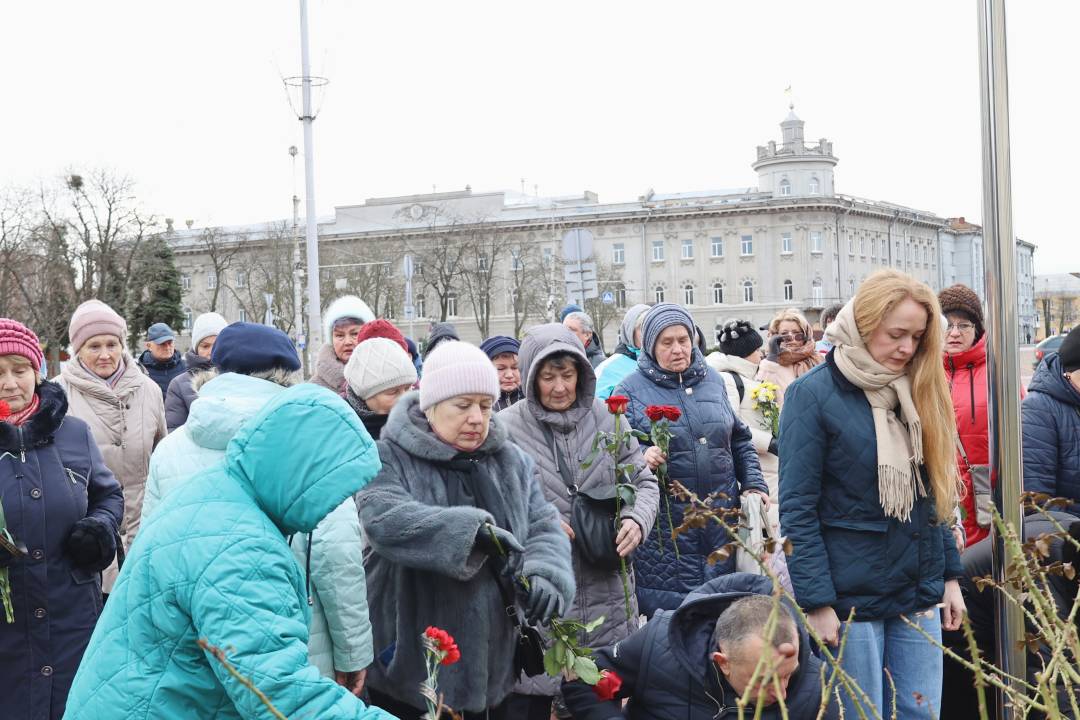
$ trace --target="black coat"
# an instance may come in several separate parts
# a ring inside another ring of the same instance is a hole
[[[183,357],[179,351],[174,351],[173,357],[165,361],[159,361],[155,359],[148,349],[140,355],[138,362],[161,389],[163,400],[165,399],[169,385],[174,378],[185,373],[186,369]]]
[[[735,573],[709,581],[688,596],[676,611],[659,611],[645,627],[613,646],[599,651],[596,658],[599,669],[615,671],[623,681],[616,701],[600,701],[591,687],[579,681],[564,683],[562,695],[576,720],[611,720],[624,717],[619,705],[621,699],[630,698],[625,717],[635,720],[713,720],[737,718],[736,694],[711,660],[711,637],[718,617],[734,600],[751,594],[772,595],[772,582],[764,576]],[[809,636],[804,626],[796,620],[799,633],[799,666],[789,681],[785,702],[790,720],[810,720],[817,717],[821,699],[820,660],[811,653]],[[782,717],[778,704],[763,709],[761,717],[770,720]],[[824,716],[827,720],[837,717],[835,707],[829,707]]]
[[[186,371],[173,378],[168,387],[165,399],[165,413],[168,432],[172,432],[186,423],[190,410],[191,403],[196,399],[198,393],[194,390],[192,381],[194,374],[208,370],[213,367],[209,358],[205,358],[192,351],[188,351],[184,357]]]
[[[9,530],[17,542],[24,543],[30,555],[11,564],[10,573],[15,622],[9,625],[0,618],[0,695],[3,705],[2,717],[14,720],[57,720],[63,715],[69,689],[100,612],[102,603],[100,574],[75,566],[63,548],[74,524],[88,515],[104,521],[115,533],[123,514],[122,488],[104,462],[87,425],[75,417],[66,417],[67,399],[61,387],[46,381],[38,389],[41,409],[21,428],[0,421],[0,494]]]

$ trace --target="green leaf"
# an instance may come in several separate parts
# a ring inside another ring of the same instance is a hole
[[[600,681],[600,672],[592,659],[585,657],[577,657],[574,663],[573,671],[581,681],[589,685],[594,685]]]
[[[549,676],[556,677],[560,676],[562,668],[562,662],[556,658],[556,652],[554,647],[545,652],[544,657],[544,665],[545,671]]]
[[[600,448],[594,443],[594,447],[590,451],[586,458],[581,464],[581,469],[587,469],[594,463],[600,452]]]
[[[591,621],[583,626],[583,630],[587,633],[591,633],[593,632],[602,625],[606,617],[602,615],[601,616]]]
[[[633,485],[625,484],[617,484],[617,493],[624,504],[633,505],[636,497],[636,489]]]
[[[650,437],[648,434],[634,428],[631,432],[632,434],[637,440],[646,442],[650,441]]]

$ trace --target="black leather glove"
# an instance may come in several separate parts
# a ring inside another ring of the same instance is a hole
[[[563,599],[555,586],[550,581],[540,576],[534,575],[529,577],[529,591],[525,611],[528,622],[532,625],[547,624],[554,616],[562,614],[565,609]]]
[[[779,454],[778,449],[778,438],[774,437],[770,441],[767,452],[774,455],[778,457]]]
[[[65,543],[65,551],[75,565],[91,572],[99,572],[105,570],[112,562],[116,553],[116,536],[112,525],[94,517],[86,517],[75,523]]]
[[[775,335],[769,339],[768,348],[766,359],[774,362],[778,361],[781,350],[781,347],[783,340],[780,335]]]
[[[479,529],[476,536],[475,548],[481,552],[493,557],[499,557],[508,556],[511,552],[524,553],[525,549],[515,537],[510,532],[489,523],[485,523]],[[498,545],[492,537],[492,533],[498,538]]]

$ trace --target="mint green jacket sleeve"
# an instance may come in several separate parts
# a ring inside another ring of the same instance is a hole
[[[326,517],[311,534],[311,581],[318,596],[329,634],[334,670],[351,672],[365,669],[373,661],[373,642],[368,610],[365,573],[362,560],[361,528],[354,500],[350,497]],[[326,648],[317,648],[314,637],[311,644],[312,655]]]
[[[323,677],[308,659],[308,626],[305,608],[301,606],[297,591],[302,578],[291,556],[285,553],[266,552],[265,543],[254,538],[244,540],[230,552],[220,555],[211,562],[191,589],[190,612],[197,636],[226,651],[228,660],[240,674],[250,679],[285,717],[309,717],[324,720],[395,720],[394,716],[374,707],[369,707],[331,679]],[[232,676],[221,663],[211,658],[210,664],[241,718],[271,717],[258,697]]]

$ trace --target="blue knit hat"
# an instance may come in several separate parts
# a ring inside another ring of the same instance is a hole
[[[492,360],[499,355],[507,353],[518,354],[520,347],[520,342],[512,337],[506,336],[493,336],[481,342],[480,349],[486,353]]]
[[[652,307],[648,312],[642,328],[643,351],[649,356],[655,359],[654,350],[656,342],[663,331],[668,328],[677,325],[685,326],[692,340],[694,336],[695,327],[692,317],[686,309],[679,305],[672,303],[660,303]]]
[[[560,315],[560,322],[565,321],[566,316],[573,312],[583,312],[583,308],[576,304],[572,303],[566,306],[561,310]]]
[[[295,371],[301,369],[301,364],[291,340],[286,334],[277,328],[253,323],[238,322],[226,326],[218,335],[211,353],[211,362],[222,372],[232,372],[246,375],[276,369]]]

